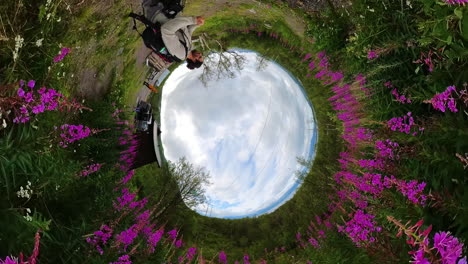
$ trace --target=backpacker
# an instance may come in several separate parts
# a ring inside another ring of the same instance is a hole
[[[133,30],[134,28],[142,38],[145,45],[147,47],[157,54],[162,58],[168,62],[180,62],[181,60],[173,55],[169,54],[166,48],[161,35],[161,23],[153,23],[143,16],[134,13],[130,13],[129,16],[133,18],[134,24]],[[141,34],[138,30],[136,24],[136,20],[138,20],[147,26]]]

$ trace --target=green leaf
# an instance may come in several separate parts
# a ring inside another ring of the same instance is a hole
[[[464,18],[463,17],[463,12],[461,8],[459,7],[454,10],[454,14],[460,19]]]
[[[38,17],[40,22],[42,22],[42,18],[43,19],[46,12],[45,6],[43,4],[42,6],[41,4],[40,9]]]

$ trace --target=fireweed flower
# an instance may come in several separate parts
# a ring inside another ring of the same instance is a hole
[[[87,243],[93,245],[96,249],[101,255],[105,252],[102,248],[102,246],[106,245],[108,241],[112,236],[113,230],[109,227],[106,225],[102,225],[99,231],[94,232],[93,237],[88,237],[86,240]]]
[[[119,258],[117,262],[111,262],[108,264],[131,264],[132,262],[129,255],[124,255],[120,257]]]
[[[379,53],[378,55],[377,51],[373,50],[369,50],[367,54],[367,58],[370,60],[371,60],[375,59],[379,57]]]
[[[167,232],[168,236],[169,234],[169,239],[172,240],[176,240],[177,236],[177,232],[178,233],[176,229],[174,229],[172,230]]]
[[[450,232],[440,232],[435,234],[434,239],[434,247],[440,255],[443,264],[456,263],[459,258],[461,258],[463,247],[463,243],[459,242],[457,238],[450,235]]]
[[[150,249],[151,252],[154,252],[157,244],[161,239],[164,233],[164,231],[165,230],[161,229],[155,232],[150,234],[147,239],[147,244]]]
[[[121,232],[120,234],[116,235],[116,241],[124,245],[122,249],[124,251],[126,251],[129,245],[133,243],[134,240],[137,236],[139,231],[136,224],[135,224],[128,228],[128,229]]]
[[[309,238],[308,241],[313,247],[317,249],[318,248],[320,248],[320,246],[318,242],[315,238]]]
[[[246,264],[250,264],[249,256],[248,255],[244,255],[243,259],[243,263]]]
[[[387,125],[392,131],[398,131],[403,132],[410,135],[412,128],[419,126],[414,122],[414,119],[411,112],[408,112],[406,116],[400,117],[395,117],[388,120]],[[413,131],[412,135],[416,135],[418,133]]]
[[[60,142],[60,146],[65,147],[69,146],[67,145],[76,141],[87,137],[91,135],[91,129],[85,126],[81,125],[72,125],[64,124],[59,128],[63,131],[60,135],[62,141]]]
[[[177,240],[176,242],[175,240],[174,246],[177,248],[181,248],[183,243],[182,240]]]
[[[449,86],[444,92],[434,95],[432,99],[423,102],[427,103],[431,103],[434,109],[438,110],[442,112],[445,112],[447,107],[451,112],[458,112],[458,110],[456,107],[456,102],[452,95],[452,91],[456,93],[456,87],[454,86]]]
[[[25,123],[29,121],[31,113],[37,115],[46,111],[50,111],[58,109],[59,104],[63,104],[62,98],[65,96],[52,89],[47,89],[43,87],[37,91],[33,90],[36,84],[35,80],[30,80],[26,85],[31,89],[24,88],[25,84],[23,80],[20,80],[19,87],[17,91],[17,95],[21,98],[24,104],[20,109],[19,113],[17,112],[14,120],[12,121],[15,123]],[[72,107],[79,109],[82,105],[77,105]]]
[[[219,263],[222,264],[227,264],[227,256],[224,251],[220,251],[222,252],[219,252]]]
[[[63,60],[66,55],[70,52],[70,49],[68,48],[62,48],[58,55],[54,57],[53,61],[55,62],[55,63]]]
[[[92,164],[87,166],[80,174],[80,176],[84,176],[83,177],[93,173],[101,169],[101,168],[103,164],[95,163],[97,164]]]
[[[189,248],[187,253],[186,256],[187,260],[190,261],[194,258],[197,252],[197,248],[192,248],[194,247],[190,248]]]
[[[376,217],[374,215],[366,214],[362,210],[358,210],[352,215],[352,219],[345,223],[345,227],[339,226],[338,231],[344,233],[349,236],[354,243],[359,247],[360,247],[368,243],[371,243],[375,241],[375,238],[371,234],[374,232],[381,232],[381,227],[376,226],[376,222],[373,219]]]
[[[468,0],[445,0],[446,3],[450,5],[463,5],[467,3],[468,3]]]

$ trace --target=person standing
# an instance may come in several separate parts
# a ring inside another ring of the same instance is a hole
[[[188,67],[192,69],[200,67],[202,65],[203,61],[202,53],[193,48],[192,39],[192,34],[197,27],[203,25],[205,20],[202,16],[192,17],[180,17],[176,17],[168,21],[161,26],[161,31],[162,39],[169,53],[181,60],[187,60]]]

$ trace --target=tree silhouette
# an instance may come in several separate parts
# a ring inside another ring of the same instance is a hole
[[[219,40],[212,38],[207,33],[203,33],[199,36],[198,41],[204,54],[208,56],[204,56],[203,71],[202,75],[200,77],[201,82],[207,87],[208,82],[214,80],[220,80],[226,78],[233,78],[236,76],[236,72],[240,72],[244,68],[246,60],[245,56],[234,50],[230,50],[226,48],[226,44]]]

